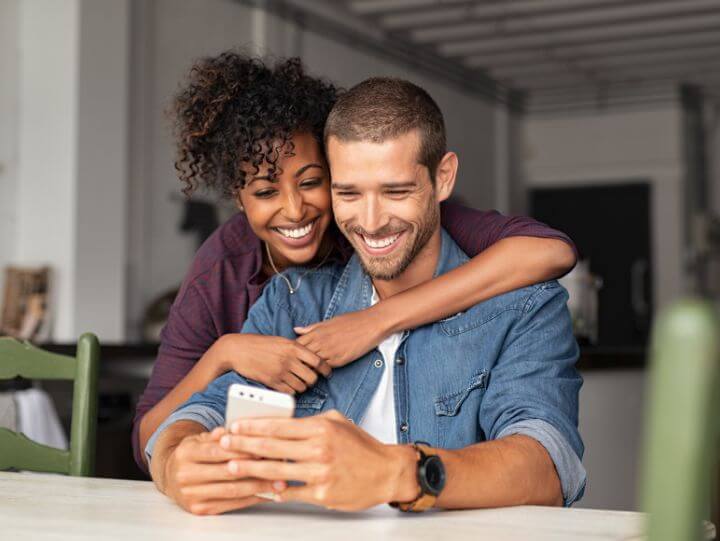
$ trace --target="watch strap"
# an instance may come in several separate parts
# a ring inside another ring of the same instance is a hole
[[[424,492],[418,479],[418,484],[420,487],[420,493],[412,502],[398,502],[391,505],[398,508],[402,511],[407,512],[422,512],[434,506],[437,496]],[[417,466],[428,457],[438,455],[429,446],[417,443],[413,443],[412,445],[418,455]]]

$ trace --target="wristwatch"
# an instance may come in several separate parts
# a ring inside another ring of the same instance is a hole
[[[390,505],[406,512],[422,512],[432,507],[440,493],[443,489],[446,481],[445,469],[441,459],[432,449],[429,445],[423,442],[417,442],[412,444],[418,456],[417,465],[417,479],[420,489],[420,493],[413,501],[404,503],[398,502],[392,502]]]

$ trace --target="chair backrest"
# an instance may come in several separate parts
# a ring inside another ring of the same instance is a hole
[[[685,300],[676,304],[660,315],[654,326],[651,343],[651,368],[649,386],[650,393],[646,431],[643,488],[643,508],[649,512],[649,539],[670,541],[700,539],[703,535],[702,519],[707,517],[711,485],[717,478],[712,474],[717,458],[717,438],[720,426],[717,415],[720,375],[720,319],[716,310],[710,303],[698,300]]]
[[[87,333],[79,337],[76,358],[47,352],[28,343],[20,342],[12,338],[0,338],[0,380],[11,379],[18,376],[30,379],[53,380],[74,380],[70,446],[70,451],[57,449],[31,441],[24,435],[4,428],[0,429],[0,471],[10,469],[63,473],[75,476],[91,476],[94,472],[96,427],[97,423],[97,385],[100,350],[96,335]]]

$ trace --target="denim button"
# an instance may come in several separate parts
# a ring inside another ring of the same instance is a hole
[[[403,357],[398,357],[396,360],[397,365],[403,365],[405,361]]]
[[[400,427],[400,430],[403,432],[407,432],[409,428],[409,427],[407,423],[402,423]]]
[[[374,366],[377,368],[379,368],[383,366],[383,362],[381,359],[377,359],[376,361],[375,359]]]

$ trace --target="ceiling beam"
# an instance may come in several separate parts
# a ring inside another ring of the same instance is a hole
[[[685,0],[681,2],[666,0],[657,0],[647,3],[623,5],[594,11],[584,11],[544,16],[510,18],[483,22],[467,22],[410,31],[409,35],[412,40],[420,43],[439,42],[469,38],[517,37],[540,33],[551,34],[570,30],[575,31],[619,24],[641,23],[646,24],[677,17],[720,14],[720,3],[716,0]]]
[[[515,18],[531,16],[540,16],[581,11],[587,12],[613,6],[627,5],[635,3],[658,1],[658,0],[548,0],[541,2],[534,0],[493,3],[484,3],[476,2],[471,5],[449,6],[415,9],[393,14],[381,16],[378,20],[385,28],[393,30],[415,29],[419,27],[429,27],[445,24],[471,21],[478,22],[491,20],[496,22],[500,19]]]
[[[468,56],[463,61],[466,66],[490,68],[494,67],[527,65],[550,60],[558,61],[621,57],[632,54],[653,53],[667,51],[685,50],[691,52],[695,49],[704,47],[720,45],[720,31],[709,31],[659,37],[619,40],[597,44],[577,45],[570,47],[557,47],[525,50],[515,52]]]
[[[384,13],[429,7],[435,7],[445,5],[451,5],[464,4],[470,6],[476,2],[469,0],[361,0],[354,0],[349,3],[349,9],[357,14],[367,15]]]
[[[462,56],[478,53],[503,53],[542,48],[555,48],[565,46],[583,45],[591,43],[605,43],[620,40],[632,40],[642,37],[659,37],[716,30],[720,29],[720,12],[710,15],[697,15],[661,20],[651,25],[637,22],[619,24],[590,29],[576,29],[553,34],[545,33],[526,34],[521,36],[505,36],[488,39],[474,39],[447,43],[438,45],[438,50],[441,54],[449,56]]]
[[[549,62],[539,62],[535,64],[490,68],[491,75],[495,77],[510,77],[538,73],[554,73],[566,71],[592,71],[599,72],[617,67],[631,69],[635,67],[639,69],[648,66],[664,65],[669,62],[683,61],[691,64],[703,62],[717,62],[720,57],[720,43],[714,46],[707,46],[689,50],[684,49],[663,51],[655,53],[648,53],[602,58],[557,59]]]

